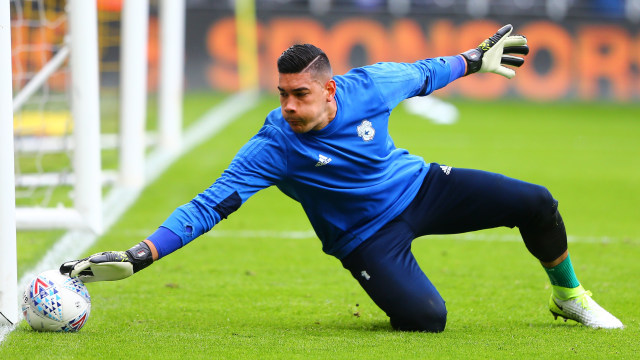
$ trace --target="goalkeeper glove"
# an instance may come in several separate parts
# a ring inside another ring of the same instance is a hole
[[[60,272],[71,277],[77,277],[84,282],[109,281],[123,279],[149,266],[153,261],[152,253],[148,245],[143,241],[126,251],[110,251],[94,254],[83,259],[70,261],[63,263],[60,267]]]
[[[522,35],[510,35],[514,27],[510,24],[502,27],[492,36],[481,43],[477,48],[469,50],[461,54],[466,59],[467,65],[467,70],[464,76],[477,72],[492,72],[507,77],[509,80],[515,76],[515,71],[502,65],[508,65],[516,67],[520,67],[524,62],[524,58],[503,54],[516,54],[527,55],[529,51],[526,37]]]

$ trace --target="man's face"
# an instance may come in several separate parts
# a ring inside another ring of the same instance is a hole
[[[329,104],[333,99],[335,92],[335,82],[330,78],[324,83],[309,72],[302,73],[288,74],[279,74],[279,81],[278,88],[280,95],[280,100],[282,115],[289,124],[293,131],[297,133],[304,133],[314,130],[319,130],[325,127],[333,118],[330,113]]]

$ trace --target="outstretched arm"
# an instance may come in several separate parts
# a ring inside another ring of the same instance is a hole
[[[484,41],[477,47],[458,55],[425,59],[410,63],[385,62],[356,69],[351,71],[365,71],[376,85],[389,109],[393,109],[399,103],[408,98],[416,96],[424,96],[446,86],[458,78],[478,72],[489,72],[499,74],[508,78],[512,78],[516,75],[513,69],[505,66],[518,67],[525,63],[523,58],[511,54],[527,55],[529,51],[526,37],[519,35],[510,35],[514,28],[510,25],[505,25],[492,36]]]
[[[239,208],[243,202],[258,191],[276,183],[285,170],[285,161],[272,161],[272,159],[285,159],[282,143],[284,141],[273,127],[265,126],[238,153],[221,177],[210,187],[197,196],[188,203],[177,208],[159,228],[145,240],[125,251],[108,251],[94,254],[83,259],[68,261],[61,265],[60,272],[87,282],[119,280],[128,277],[152,264],[156,260],[175,251],[214,227],[217,223]]]

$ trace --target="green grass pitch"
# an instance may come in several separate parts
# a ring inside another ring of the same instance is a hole
[[[122,281],[87,284],[92,296],[92,315],[83,329],[75,334],[33,332],[24,321],[0,345],[0,359],[65,358],[275,359],[560,358],[636,358],[640,327],[638,280],[640,269],[640,144],[640,106],[599,103],[533,103],[521,101],[480,102],[456,101],[462,118],[454,126],[439,126],[407,113],[400,106],[391,117],[391,132],[396,144],[431,161],[454,166],[488,170],[547,186],[559,202],[570,238],[570,250],[579,280],[594,293],[594,298],[627,326],[622,330],[593,330],[571,322],[554,321],[546,306],[550,290],[544,271],[520,241],[517,230],[497,229],[462,235],[425,237],[415,241],[413,248],[421,266],[445,298],[449,312],[447,330],[439,334],[394,332],[385,316],[334,258],[324,255],[299,205],[272,188],[259,193],[211,232],[131,278]],[[89,251],[125,250],[155,230],[171,211],[211,184],[228,164],[233,155],[260,127],[268,110],[278,105],[275,97],[265,96],[260,105],[181,159],[145,190],[137,203]],[[35,262],[57,234],[20,233],[19,266],[22,272]],[[201,113],[189,109],[206,109],[207,96],[186,98],[187,117],[196,118]]]

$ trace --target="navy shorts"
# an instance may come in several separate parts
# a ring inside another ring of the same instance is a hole
[[[347,268],[373,300],[389,316],[393,328],[400,330],[437,332],[444,330],[447,312],[444,301],[434,286],[418,265],[411,251],[412,241],[418,237],[431,234],[452,234],[503,226],[519,228],[529,250],[537,257],[546,261],[557,258],[566,250],[566,233],[557,209],[557,202],[545,187],[484,171],[449,167],[431,163],[430,169],[417,195],[410,205],[397,217],[364,242],[342,260],[343,267]]]

